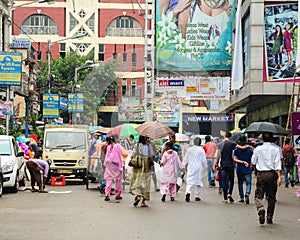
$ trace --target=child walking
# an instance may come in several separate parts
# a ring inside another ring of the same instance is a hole
[[[161,202],[165,202],[166,198],[166,194],[169,193],[169,194],[171,201],[175,201],[176,191],[176,186],[178,174],[178,169],[183,169],[184,167],[182,164],[176,151],[172,150],[173,146],[173,143],[169,142],[167,142],[165,146],[166,151],[164,152],[160,165],[163,166],[162,175],[161,180],[160,191],[162,195]]]

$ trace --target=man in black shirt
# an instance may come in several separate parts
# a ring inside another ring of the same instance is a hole
[[[235,201],[232,197],[233,188],[234,184],[234,168],[233,151],[235,148],[237,144],[233,142],[230,140],[231,136],[231,132],[226,132],[225,138],[223,142],[221,142],[218,146],[218,154],[216,159],[215,160],[214,164],[214,168],[220,167],[220,178],[224,198],[223,202],[226,203],[228,202],[228,199],[231,203]],[[220,166],[219,165],[219,160],[220,162]]]

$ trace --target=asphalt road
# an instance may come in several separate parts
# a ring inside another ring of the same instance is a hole
[[[253,198],[255,186],[253,185],[250,205],[238,203],[238,192],[236,183],[233,196],[236,201],[232,204],[222,203],[222,196],[217,193],[217,188],[203,187],[201,195],[202,202],[191,201],[189,204],[184,201],[184,191],[180,190],[174,202],[168,200],[164,203],[160,201],[160,192],[151,191],[150,208],[133,207],[133,196],[124,191],[122,200],[118,202],[114,198],[109,202],[105,202],[103,197],[96,188],[96,184],[91,184],[89,190],[75,181],[68,181],[66,186],[46,186],[50,193],[46,194],[38,193],[32,193],[28,190],[19,192],[15,194],[10,193],[4,194],[0,200],[0,240],[54,240],[83,239],[87,240],[100,239],[118,240],[137,239],[173,240],[224,239],[233,240],[250,239],[294,240],[300,237],[300,199],[295,196],[298,187],[286,189],[280,186],[277,196],[278,200],[273,225],[259,225]]]

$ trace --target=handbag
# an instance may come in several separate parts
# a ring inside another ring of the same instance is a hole
[[[134,156],[133,159],[132,157],[128,164],[128,166],[135,168],[142,168],[142,161],[141,156],[137,155],[138,156]]]

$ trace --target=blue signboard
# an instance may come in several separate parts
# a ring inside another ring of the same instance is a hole
[[[68,103],[67,105],[68,101],[66,98],[60,97],[60,102],[59,109],[67,111],[65,110],[68,110]]]
[[[9,85],[20,86],[21,84],[22,63],[22,53],[1,52],[0,53],[0,85]]]
[[[83,112],[83,102],[84,98],[83,97],[83,93],[69,93],[68,96],[68,112]]]
[[[29,49],[31,46],[31,42],[29,38],[13,38],[12,41],[12,48],[23,49]]]
[[[59,95],[57,94],[43,94],[43,118],[55,118],[59,117]]]
[[[221,122],[234,122],[234,116],[233,114],[231,115],[183,115],[183,121],[186,122]]]

